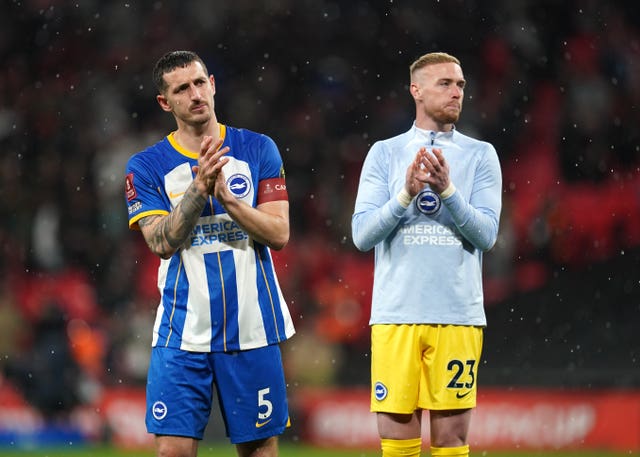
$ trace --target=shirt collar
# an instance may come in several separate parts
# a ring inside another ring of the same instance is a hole
[[[419,128],[415,125],[415,121],[414,120],[413,127],[415,136],[422,140],[430,142],[433,140],[441,139],[444,140],[451,140],[453,136],[456,129],[454,124],[452,127],[451,131],[447,132],[427,130]]]

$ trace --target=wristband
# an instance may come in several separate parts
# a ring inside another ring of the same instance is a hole
[[[396,197],[399,203],[403,208],[407,208],[410,204],[413,198],[407,191],[404,187],[403,187]]]
[[[441,199],[445,199],[452,195],[456,190],[456,189],[453,183],[452,184],[451,180],[447,188],[440,193],[440,197]]]

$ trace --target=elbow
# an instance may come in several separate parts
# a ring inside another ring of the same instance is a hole
[[[258,241],[262,238],[265,245],[276,251],[282,250],[287,245],[290,238],[290,229],[288,213],[286,217],[278,217],[274,220],[277,222],[272,227],[268,234],[266,233],[263,235],[258,237]]]
[[[278,251],[283,249],[288,243],[290,236],[289,230],[283,230],[266,243],[269,248]]]
[[[493,248],[497,241],[499,228],[499,224],[497,219],[493,219],[491,223],[487,225],[485,229],[478,228],[475,239],[474,246],[478,249],[483,252],[487,252]]]
[[[287,240],[281,241],[280,240],[269,243],[268,242],[268,247],[273,250],[278,251],[282,250],[288,243],[288,238]]]
[[[354,245],[359,251],[364,252],[368,251],[374,247],[368,243],[360,236],[356,233],[354,233],[356,232],[352,233],[352,241]]]
[[[165,243],[161,243],[157,245],[147,240],[147,245],[150,251],[155,255],[159,257],[164,260],[171,258],[177,251],[177,249],[168,248],[168,246],[165,246]]]
[[[369,248],[360,241],[355,238],[353,238],[353,243],[356,248],[357,249],[362,252],[365,252],[369,250]]]
[[[164,260],[170,259],[180,248],[172,248],[169,244],[165,242],[155,243],[147,239],[147,245],[151,252],[155,255],[159,257]]]
[[[491,250],[495,245],[497,241],[497,231],[496,231],[489,236],[483,239],[479,239],[477,243],[476,247],[483,252],[487,252]]]
[[[177,251],[177,249],[166,250],[162,249],[152,249],[152,252],[159,257],[164,260],[170,259]]]
[[[495,244],[495,240],[487,240],[486,242],[482,242],[479,246],[476,247],[479,249],[483,252],[487,252],[491,250]]]
[[[361,230],[359,230],[359,226],[358,221],[354,218],[352,224],[352,241],[354,245],[359,251],[364,252],[369,250],[374,246],[370,246],[366,241],[365,237],[361,234]]]

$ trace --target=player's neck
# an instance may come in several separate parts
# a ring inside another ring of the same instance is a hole
[[[212,136],[214,142],[220,137],[220,129],[217,120],[214,118],[205,124],[199,125],[190,125],[182,123],[174,133],[174,138],[180,146],[190,151],[199,152],[201,143],[205,136]]]
[[[416,122],[415,124],[417,128],[428,131],[441,132],[449,132],[453,129],[453,125],[455,125],[451,123],[445,124],[431,122],[425,123],[420,123]]]
[[[453,128],[454,123],[445,123],[439,122],[429,116],[423,115],[419,111],[416,114],[415,126],[423,130],[439,132],[450,132]]]

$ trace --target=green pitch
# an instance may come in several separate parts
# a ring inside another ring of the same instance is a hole
[[[91,447],[73,448],[69,447],[46,450],[14,450],[6,448],[0,448],[0,457],[154,457],[154,450],[145,450],[129,451],[105,447]],[[322,449],[306,446],[283,443],[280,449],[280,457],[375,457],[380,456],[380,452],[375,450],[350,450]],[[585,452],[587,451],[573,452],[527,452],[507,451],[507,452],[472,450],[470,457],[620,457],[639,456],[639,453],[616,453],[601,451]],[[224,444],[208,445],[203,442],[199,451],[199,457],[237,457],[232,445]],[[428,451],[423,450],[423,456],[429,456]]]

